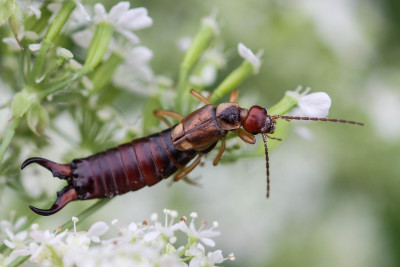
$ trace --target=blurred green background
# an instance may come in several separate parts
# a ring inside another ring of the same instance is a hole
[[[221,28],[221,38],[227,51],[232,55],[228,65],[217,77],[220,81],[242,61],[236,55],[237,44],[241,42],[254,51],[264,50],[263,63],[258,75],[252,77],[240,86],[239,104],[245,108],[255,104],[268,107],[276,103],[287,90],[294,90],[298,85],[309,86],[315,91],[325,91],[333,99],[329,117],[361,121],[365,123],[365,127],[324,123],[306,124],[313,134],[312,140],[306,140],[296,133],[301,123],[293,122],[293,131],[270,156],[271,180],[271,199],[265,200],[265,158],[239,160],[233,164],[212,165],[213,154],[205,162],[205,166],[196,169],[191,177],[200,177],[201,187],[195,187],[181,182],[168,187],[167,182],[117,197],[104,208],[92,216],[87,225],[98,220],[110,221],[117,217],[122,225],[148,218],[152,212],[161,212],[163,208],[175,209],[183,216],[195,211],[208,222],[218,221],[222,235],[216,239],[217,245],[225,254],[235,252],[236,262],[224,262],[225,266],[400,266],[400,119],[400,3],[394,0],[370,1],[350,0],[228,1],[186,1],[182,0],[158,1],[131,1],[133,6],[146,6],[155,24],[150,28],[138,33],[143,44],[155,53],[151,65],[155,74],[168,76],[176,80],[182,55],[177,48],[177,40],[186,36],[194,36],[198,29],[199,21],[216,7]],[[18,214],[31,214],[26,201],[17,198],[13,190],[5,189],[1,196],[0,218],[9,218],[9,210],[17,210]],[[130,100],[117,99],[116,104],[130,122],[140,120],[145,96],[132,94]],[[94,201],[72,203],[55,216],[40,219],[40,224],[54,227],[65,222]],[[36,169],[32,176],[42,176],[43,181],[55,183],[48,172]],[[1,74],[0,97],[8,96],[4,86],[6,78]],[[61,148],[72,149],[65,145],[52,152],[58,159],[63,157]],[[14,59],[0,56],[0,67]],[[2,113],[2,127],[9,117]],[[17,167],[22,163],[14,162]]]

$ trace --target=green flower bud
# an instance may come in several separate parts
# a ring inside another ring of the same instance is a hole
[[[49,122],[49,117],[48,113],[40,104],[36,103],[34,103],[27,113],[27,120],[29,128],[37,135],[38,135],[43,132],[46,128]]]
[[[29,109],[33,103],[37,102],[37,99],[35,95],[26,91],[27,90],[23,90],[15,95],[12,102],[12,112],[13,116],[18,118],[23,116]]]
[[[0,12],[0,25],[3,25],[10,17],[15,11],[15,10],[17,7],[15,0],[0,0],[0,7],[1,5]]]
[[[113,25],[106,23],[98,23],[95,33],[91,41],[85,60],[84,67],[90,71],[94,69],[102,60],[108,48],[111,37],[114,30]]]

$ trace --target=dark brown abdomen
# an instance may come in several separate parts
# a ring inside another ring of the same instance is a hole
[[[72,183],[78,194],[78,199],[85,199],[111,197],[115,195],[137,190],[145,186],[151,186],[170,176],[179,169],[184,167],[188,162],[196,156],[198,152],[194,150],[180,151],[175,148],[171,139],[171,128],[164,131],[147,137],[136,139],[130,142],[86,158],[78,159],[73,160],[71,164],[72,179]]]

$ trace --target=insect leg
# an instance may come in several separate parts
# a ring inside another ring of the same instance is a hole
[[[197,98],[201,101],[207,105],[211,104],[210,103],[201,93],[193,89],[191,89],[190,92],[193,96]]]
[[[236,89],[234,89],[230,95],[229,102],[234,103],[236,103],[238,98],[238,90]]]
[[[202,154],[199,154],[199,155],[193,163],[187,167],[183,169],[174,176],[174,180],[175,182],[178,181],[186,176],[201,162]]]
[[[183,118],[184,117],[180,114],[172,111],[166,110],[154,110],[153,112],[155,116],[163,122],[169,127],[172,127],[171,123],[167,120],[166,119],[165,117],[169,117],[174,119],[178,121],[181,121]]]
[[[278,141],[282,141],[282,139],[281,138],[273,137],[269,136],[271,135],[265,134],[268,138],[274,140]]]
[[[219,150],[218,154],[214,160],[213,163],[214,166],[217,166],[225,150],[226,144],[226,136],[223,136],[221,142],[221,146]]]
[[[235,132],[237,132],[239,137],[245,142],[250,144],[254,144],[256,143],[256,139],[255,136],[250,133],[249,133],[244,130],[240,128]]]

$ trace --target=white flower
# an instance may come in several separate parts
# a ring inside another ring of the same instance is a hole
[[[58,47],[56,51],[57,55],[57,56],[61,57],[66,60],[72,59],[73,57],[73,56],[72,52],[67,49],[60,47]]]
[[[201,70],[195,74],[189,77],[190,82],[194,85],[201,86],[210,86],[216,81],[217,77],[218,70],[222,69],[226,64],[226,60],[223,53],[223,46],[218,45],[210,49],[207,49],[202,56],[198,65],[201,66]]]
[[[197,213],[193,213],[189,215],[192,217],[192,220],[189,226],[189,228],[184,221],[181,221],[179,225],[181,231],[185,232],[189,237],[190,238],[192,238],[199,239],[201,242],[210,247],[214,247],[215,246],[215,242],[211,238],[218,236],[221,232],[217,231],[212,230],[215,228],[215,224],[210,228],[202,230],[206,224],[205,222],[202,222],[200,228],[198,229],[197,230],[194,224],[195,218],[197,218]]]
[[[32,52],[36,52],[40,50],[41,46],[41,44],[39,43],[35,44],[31,44],[30,43],[29,48]]]
[[[83,21],[90,21],[91,19],[89,15],[82,4],[80,0],[74,0],[75,4],[79,8],[74,10],[71,16],[71,18],[73,22],[73,24],[78,25],[82,24]],[[59,1],[54,3],[50,3],[47,7],[53,14],[48,21],[52,22],[62,6],[62,1]]]
[[[180,51],[185,51],[189,48],[191,43],[192,43],[192,38],[187,36],[185,37],[180,38],[177,42],[177,46]]]
[[[310,88],[306,88],[302,93],[302,86],[298,86],[295,91],[289,91],[285,93],[297,99],[298,108],[293,109],[291,114],[294,116],[313,117],[317,117],[324,118],[328,115],[331,104],[331,100],[329,96],[324,92],[319,92],[307,94],[310,90]]]
[[[27,9],[28,9],[28,13],[32,13],[34,16],[35,14],[35,16],[37,20],[40,19],[41,15],[41,13],[40,9],[37,8],[33,6],[28,6]]]
[[[189,249],[186,254],[186,256],[191,256],[193,257],[191,261],[190,262],[189,267],[197,267],[208,266],[212,267],[216,264],[222,263],[225,260],[220,249],[213,252],[208,252],[206,256],[204,247],[200,244],[193,244]]]
[[[153,56],[153,52],[146,47],[142,46],[137,46],[129,51],[125,56],[125,64],[119,67],[129,69],[138,78],[145,81],[151,81],[153,78],[153,74],[152,70],[149,65],[148,65]]]
[[[164,209],[165,218],[165,222],[163,226],[160,222],[159,222],[155,220],[154,225],[153,227],[149,227],[149,232],[144,235],[143,239],[147,242],[152,241],[159,237],[161,235],[162,235],[170,240],[175,238],[174,237],[174,232],[180,229],[180,224],[179,222],[175,224],[174,225],[174,220],[177,216],[177,212],[176,211]],[[153,216],[153,220],[157,217]],[[171,220],[169,220],[169,217],[171,217]]]
[[[123,53],[122,55],[125,61],[117,69],[113,77],[113,82],[118,86],[123,88],[127,88],[133,91],[147,94],[151,94],[153,90],[151,86],[146,86],[147,84],[152,83],[154,79],[154,75],[149,63],[153,56],[152,51],[146,47],[142,46],[138,46],[129,50],[122,48],[120,48],[118,53]],[[112,50],[117,51],[115,48]]]
[[[218,22],[217,24],[216,19],[218,12],[215,8],[211,13],[210,16],[202,18],[201,22],[202,22],[203,25],[208,25],[213,30],[215,35],[219,35],[219,31],[220,33]]]
[[[105,222],[100,221],[93,224],[89,229],[87,235],[91,240],[92,241],[98,243],[100,242],[99,236],[103,235],[104,234],[108,231],[109,227]]]
[[[238,52],[241,57],[248,61],[252,64],[254,69],[254,73],[258,73],[259,69],[261,65],[261,61],[260,59],[262,55],[262,51],[258,52],[256,56],[251,50],[241,43],[239,43],[238,46]]]
[[[109,23],[113,25],[116,31],[122,34],[134,44],[139,43],[139,39],[136,35],[131,32],[134,30],[138,30],[152,26],[153,21],[148,15],[147,9],[142,7],[140,8],[129,9],[131,3],[127,2],[119,2],[118,4],[111,8],[110,12],[107,14],[104,7],[101,3],[97,3],[94,8],[95,14],[93,19],[95,23],[99,23],[104,22]]]
[[[182,227],[186,224],[186,220],[183,216],[179,222],[175,223],[178,213],[173,210],[164,210],[165,220],[163,224],[157,221],[158,216],[152,214],[150,222],[132,223],[127,227],[119,229],[118,236],[101,242],[99,237],[110,229],[105,222],[95,222],[87,232],[66,231],[59,233],[46,230],[38,230],[38,225],[33,225],[30,229],[30,240],[26,240],[22,245],[14,247],[12,242],[4,242],[11,248],[15,248],[11,254],[4,259],[0,258],[0,262],[10,262],[18,256],[30,256],[29,261],[45,265],[60,265],[61,261],[64,266],[189,266],[213,266],[233,257],[223,258],[221,250],[206,253],[204,246],[196,241],[199,237],[206,245],[214,245],[213,241],[206,240],[220,233],[211,230],[218,226],[216,222],[211,229],[202,230],[205,225],[204,222],[198,231],[194,227],[194,219],[198,217],[196,213],[191,213],[192,221],[190,227]],[[187,239],[188,244],[177,248],[173,247],[176,239],[173,232],[183,229],[190,234]],[[12,226],[9,222],[1,221],[2,232]],[[11,239],[15,239],[15,235],[8,233]],[[113,220],[115,227],[119,228],[116,220]],[[92,242],[100,242],[95,247]],[[73,217],[74,224],[79,220]]]

